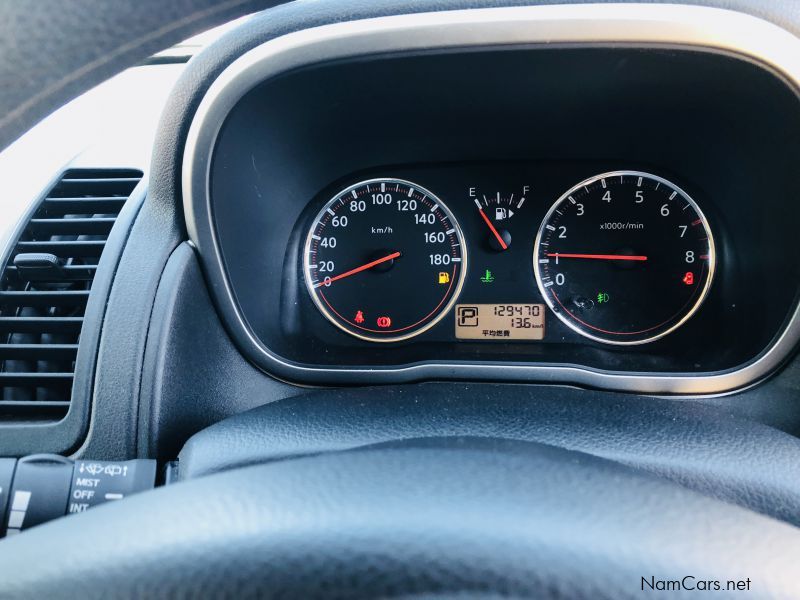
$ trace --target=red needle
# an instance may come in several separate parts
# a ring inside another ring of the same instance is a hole
[[[507,245],[498,232],[488,217],[484,212],[482,207],[479,206],[479,212],[481,216],[497,240],[503,250],[505,250],[509,247]]]
[[[314,288],[329,284],[335,281],[342,279],[371,268],[379,264],[392,260],[401,256],[401,252],[397,251],[386,256],[370,262],[340,274],[331,278],[325,278],[324,282],[319,282],[314,285]]]
[[[617,260],[640,261],[646,261],[648,256],[634,255],[622,255],[600,254],[561,253],[549,253],[545,255],[549,257],[562,258],[596,259],[599,260]]]

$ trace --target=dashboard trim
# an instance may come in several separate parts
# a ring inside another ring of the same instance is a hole
[[[577,384],[589,387],[651,394],[714,395],[742,388],[762,379],[783,363],[800,341],[800,306],[796,305],[791,318],[770,346],[753,361],[731,371],[705,373],[634,373],[605,371],[581,366],[515,363],[427,362],[392,367],[344,368],[316,367],[288,361],[266,347],[250,329],[237,304],[223,262],[213,220],[209,185],[213,148],[225,117],[241,98],[255,86],[288,71],[327,61],[389,53],[492,46],[595,46],[672,47],[728,54],[752,62],[775,73],[797,94],[800,87],[800,39],[780,27],[753,16],[722,9],[682,5],[592,4],[479,9],[402,15],[339,23],[289,33],[264,43],[239,57],[213,82],[196,111],[186,141],[182,171],[183,203],[189,236],[197,248],[216,303],[228,331],[245,356],[269,374],[287,380],[313,384],[350,383],[392,383],[436,379],[528,381]]]

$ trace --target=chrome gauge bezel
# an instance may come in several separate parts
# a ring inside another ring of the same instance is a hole
[[[576,184],[559,197],[552,205],[541,222],[535,240],[532,258],[533,268],[538,289],[553,314],[564,324],[572,330],[584,337],[605,344],[623,346],[635,346],[651,343],[675,331],[688,321],[700,308],[709,293],[714,277],[716,267],[717,257],[714,241],[713,232],[705,215],[693,198],[681,188],[667,179],[647,172],[631,170],[617,170],[594,175]],[[658,334],[639,340],[628,341],[604,338],[593,334],[583,329],[557,309],[545,287],[538,258],[542,239],[546,225],[550,222],[554,212],[578,190],[602,180],[623,176],[643,177],[660,183],[678,193],[693,207],[707,234],[709,247],[708,274],[703,288],[692,306],[686,314],[671,326]]]
[[[451,311],[461,292],[468,267],[468,248],[460,224],[445,202],[438,196],[423,186],[407,180],[387,177],[388,178],[373,178],[355,183],[340,191],[327,201],[313,219],[307,233],[303,253],[303,274],[306,288],[314,303],[325,318],[339,329],[352,336],[369,342],[388,343],[404,341],[415,337],[425,332],[438,323]],[[452,225],[461,248],[461,267],[450,299],[434,318],[419,328],[406,334],[379,337],[359,333],[346,328],[338,320],[328,309],[315,291],[311,282],[310,253],[313,235],[318,223],[331,206],[354,190],[375,183],[397,183],[413,188],[434,200],[435,204],[444,212]]]

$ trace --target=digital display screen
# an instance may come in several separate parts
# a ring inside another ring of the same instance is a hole
[[[455,332],[457,339],[482,340],[543,340],[545,331],[545,324],[544,320],[545,304],[457,304],[456,309]]]

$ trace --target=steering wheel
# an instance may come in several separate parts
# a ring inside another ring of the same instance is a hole
[[[734,595],[747,587],[760,598],[797,596],[796,557],[800,555],[800,536],[795,528],[607,460],[538,443],[465,437],[416,439],[293,458],[238,469],[166,487],[34,529],[14,540],[13,551],[3,555],[4,592],[39,597],[163,597],[434,598],[493,597],[622,599],[640,597],[643,591],[668,589],[690,595],[707,587]]]

